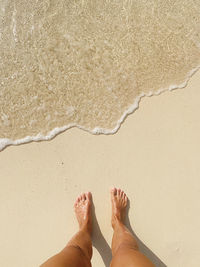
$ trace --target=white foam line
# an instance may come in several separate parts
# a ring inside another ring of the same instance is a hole
[[[200,64],[199,66],[191,70],[186,77],[185,81],[179,85],[172,85],[167,88],[161,89],[153,93],[154,92],[149,92],[148,94],[144,93],[142,93],[138,96],[136,98],[133,103],[123,114],[116,124],[116,127],[112,129],[106,129],[98,127],[96,127],[92,130],[90,130],[80,125],[75,124],[71,124],[61,127],[57,127],[52,130],[45,136],[39,133],[38,135],[34,136],[26,136],[25,138],[14,140],[3,138],[0,139],[0,151],[2,151],[6,146],[13,145],[17,145],[27,143],[34,141],[41,141],[50,140],[56,136],[58,134],[70,128],[75,127],[86,131],[96,135],[99,134],[113,134],[117,132],[121,125],[128,115],[134,112],[139,106],[140,101],[142,97],[147,96],[151,96],[158,95],[168,90],[172,90],[180,88],[184,88],[187,84],[192,75],[200,69]]]

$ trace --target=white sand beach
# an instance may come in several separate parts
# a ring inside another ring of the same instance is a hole
[[[198,267],[200,260],[200,243],[199,239],[200,231],[200,166],[199,162],[200,156],[200,71],[191,78],[186,88],[164,93],[159,96],[143,98],[137,111],[127,118],[117,133],[113,135],[102,135],[96,136],[76,128],[66,131],[50,141],[26,144],[18,146],[10,146],[0,153],[0,210],[1,218],[0,223],[1,249],[0,266],[31,267],[39,266],[45,260],[63,248],[68,240],[78,228],[73,211],[73,204],[78,194],[85,191],[92,191],[95,210],[93,266],[99,267],[104,265],[108,267],[111,254],[109,247],[111,243],[112,231],[110,224],[110,216],[111,210],[109,192],[111,186],[121,187],[127,194],[130,201],[129,220],[132,228],[138,237],[145,245],[140,248],[157,266],[182,267]]]

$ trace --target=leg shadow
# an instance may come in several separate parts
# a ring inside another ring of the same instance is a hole
[[[109,267],[112,259],[112,256],[111,249],[103,236],[98,223],[95,212],[95,208],[93,204],[92,210],[93,218],[93,234],[92,238],[93,246],[97,249],[101,256],[104,263],[105,267]],[[131,226],[128,214],[129,214],[130,204],[129,200],[128,202],[126,220],[126,225],[129,230],[134,236],[136,239],[138,243],[140,251],[147,257],[149,258],[156,267],[167,267],[167,265],[162,262],[144,243],[140,240],[134,232]]]
[[[146,245],[140,240],[134,232],[131,226],[128,214],[129,214],[130,205],[130,201],[128,200],[126,220],[126,226],[136,239],[138,243],[140,251],[147,257],[149,258],[156,267],[167,267],[167,265],[162,262]]]
[[[109,267],[111,262],[112,256],[111,250],[107,242],[103,236],[101,231],[96,217],[94,205],[93,204],[92,210],[93,218],[93,233],[92,238],[93,246],[97,249],[101,256],[106,267]]]

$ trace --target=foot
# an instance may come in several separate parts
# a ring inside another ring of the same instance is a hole
[[[112,212],[112,217],[111,222],[113,229],[114,229],[117,223],[124,223],[125,217],[125,213],[128,200],[128,199],[125,193],[120,189],[113,188],[112,190],[111,188],[111,194]]]
[[[76,200],[74,206],[75,213],[78,221],[80,230],[84,230],[82,229],[88,230],[91,234],[92,230],[92,221],[91,212],[92,196],[90,192],[88,192],[80,195]]]

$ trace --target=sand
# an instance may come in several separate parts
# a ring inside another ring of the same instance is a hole
[[[0,210],[1,218],[0,223],[1,249],[0,266],[31,267],[38,266],[49,257],[56,253],[64,247],[67,241],[77,231],[77,225],[73,211],[73,202],[79,193],[90,190],[93,194],[96,218],[99,226],[95,222],[94,233],[94,244],[93,267],[108,266],[111,255],[109,248],[112,236],[112,230],[110,224],[110,214],[109,187],[114,186],[124,188],[130,200],[129,218],[132,228],[146,247],[142,246],[142,250],[159,266],[182,267],[198,267],[200,260],[199,248],[200,222],[200,166],[199,162],[200,156],[200,122],[199,118],[200,110],[200,71],[192,77],[186,88],[164,93],[159,96],[143,98],[137,111],[126,119],[121,128],[116,134],[107,136],[103,135],[95,136],[79,129],[74,128],[59,135],[51,141],[32,143],[19,146],[10,146],[0,153]]]
[[[112,133],[117,131],[124,117],[137,107],[138,98],[145,94],[152,94],[175,87],[182,87],[186,80],[200,65],[200,0],[188,0],[164,1],[153,0],[135,1],[122,1],[114,0],[110,1],[88,0],[80,1],[62,0],[25,1],[27,0],[1,0],[0,19],[1,44],[0,51],[1,64],[0,69],[0,138],[0,148],[9,142],[24,142],[28,139],[47,139],[64,126],[68,128],[72,125],[77,125],[93,133]]]

